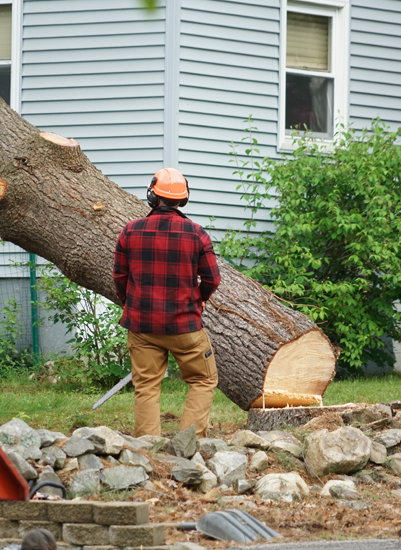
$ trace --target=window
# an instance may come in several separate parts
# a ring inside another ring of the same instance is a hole
[[[279,148],[285,150],[293,149],[291,134],[295,131],[311,130],[314,136],[329,142],[333,140],[336,120],[347,121],[348,83],[349,4],[348,0],[333,0],[307,1],[299,0],[295,2],[284,2],[281,33],[280,113]]]
[[[0,4],[0,96],[8,103],[10,103],[11,73],[11,40],[12,18],[12,6]]]

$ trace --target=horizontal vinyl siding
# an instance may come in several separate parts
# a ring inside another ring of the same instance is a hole
[[[155,169],[163,163],[165,10],[163,6],[150,15],[134,0],[119,0],[113,3],[105,0],[25,0],[24,19],[22,83],[22,115],[39,128],[78,139],[83,150],[97,167],[123,187],[132,187],[135,180],[130,181],[133,173],[147,182]]]
[[[359,130],[370,125],[372,118],[379,117],[394,130],[401,126],[401,36],[400,32],[401,16],[401,2],[397,0],[352,0],[351,17],[350,72],[350,119],[355,129]]]
[[[179,113],[179,167],[189,180],[192,195],[187,210],[190,217],[203,225],[209,225],[209,217],[214,217],[212,234],[219,239],[227,228],[243,229],[243,224],[250,216],[241,197],[243,191],[235,189],[240,182],[237,175],[233,176],[234,166],[229,155],[231,141],[238,145],[238,153],[244,152],[245,146],[241,140],[246,136],[244,120],[251,114],[258,129],[254,134],[259,143],[260,154],[276,156],[277,137],[279,64],[279,0],[262,1],[198,0],[182,0],[180,43]],[[257,232],[271,227],[268,216],[270,204],[266,203],[266,208],[257,213]]]
[[[40,129],[76,138],[92,162],[116,183],[132,192],[138,186],[144,189],[153,173],[163,165],[164,132],[165,8],[161,7],[150,15],[135,0],[24,0],[22,48],[22,116]],[[9,260],[22,261],[17,247],[0,248],[0,277],[7,277]]]

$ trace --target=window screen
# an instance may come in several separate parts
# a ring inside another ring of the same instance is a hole
[[[11,5],[0,5],[0,60],[11,60],[11,17],[12,13],[11,9]]]
[[[287,17],[287,45],[286,66],[289,68],[329,71],[329,17],[311,15],[292,12],[288,12]]]

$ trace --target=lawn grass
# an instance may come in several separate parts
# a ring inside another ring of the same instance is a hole
[[[133,412],[134,396],[134,391],[121,391],[96,410],[92,412],[91,407],[105,392],[87,394],[77,391],[64,391],[48,384],[33,382],[22,379],[0,382],[0,426],[13,418],[20,418],[36,429],[41,428],[60,431],[68,435],[73,429],[83,426],[104,425],[127,432],[133,432],[134,418]],[[163,426],[170,431],[178,430],[178,421],[173,418],[181,416],[188,388],[182,381],[172,378],[165,378],[162,384],[162,392],[160,400],[160,409],[166,418]],[[211,423],[244,425],[248,414],[243,411],[226,397],[220,390],[216,390],[210,417]]]
[[[336,380],[330,383],[324,395],[323,402],[324,405],[346,404],[351,402],[355,403],[359,403],[363,402],[371,404],[401,399],[401,374],[395,373],[390,373],[382,375],[370,376],[362,378],[349,379],[338,381]]]
[[[36,429],[41,427],[70,434],[75,428],[83,426],[104,425],[133,434],[133,413],[134,391],[120,391],[95,412],[91,410],[93,403],[103,395],[102,391],[92,394],[86,394],[79,391],[64,390],[48,384],[30,381],[25,378],[11,380],[0,380],[0,425],[14,418],[20,418]],[[361,402],[372,403],[385,402],[401,398],[401,375],[392,373],[381,376],[374,376],[331,382],[324,396],[324,405],[344,404],[350,402]],[[163,380],[160,408],[162,415],[162,429],[175,432],[178,428],[178,418],[182,413],[184,403],[188,388],[182,381],[174,378],[167,378]],[[246,425],[247,413],[234,404],[221,391],[216,390],[210,417],[211,424],[219,426],[231,425],[241,429]]]

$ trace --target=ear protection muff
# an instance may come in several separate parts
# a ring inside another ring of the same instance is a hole
[[[156,208],[159,204],[159,197],[154,193],[153,188],[157,181],[157,177],[153,177],[151,181],[151,183],[147,189],[147,200],[148,204],[152,209]]]
[[[179,202],[179,207],[185,207],[188,202],[190,193],[188,184],[188,180],[185,178],[184,178],[186,182],[187,194],[187,196]]]

